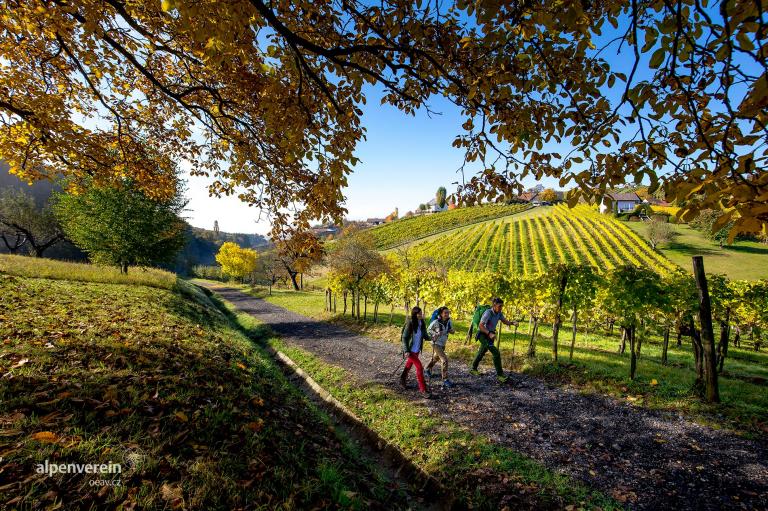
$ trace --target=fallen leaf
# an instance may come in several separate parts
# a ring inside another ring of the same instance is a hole
[[[650,385],[654,386],[658,385],[658,381],[656,379],[652,379],[650,383]]]
[[[10,367],[13,368],[17,368],[21,367],[30,361],[28,360],[30,359],[21,359],[14,365]]]
[[[38,432],[31,435],[31,439],[44,443],[54,443],[58,440],[58,436],[54,433],[49,431],[45,431],[41,432]]]
[[[176,418],[182,422],[188,422],[188,416],[183,412],[180,411],[175,413]]]

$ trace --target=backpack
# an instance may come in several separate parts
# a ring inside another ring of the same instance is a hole
[[[437,319],[438,319],[439,313],[439,308],[434,310],[430,318],[430,320],[428,324],[429,325]]]
[[[479,331],[479,324],[483,314],[492,307],[486,304],[482,304],[477,306],[473,314],[472,321],[472,328],[477,331]]]

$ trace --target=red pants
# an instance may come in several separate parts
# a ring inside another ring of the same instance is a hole
[[[420,361],[419,357],[419,353],[414,353],[412,352],[408,354],[408,358],[405,365],[405,370],[406,376],[412,365],[416,367],[416,374],[418,385],[420,392],[426,392],[426,387],[425,383],[422,363]]]

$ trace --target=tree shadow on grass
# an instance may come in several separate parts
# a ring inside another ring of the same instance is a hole
[[[700,255],[704,256],[711,255],[711,256],[722,255],[722,251],[716,248],[709,248],[699,247],[673,241],[667,244],[666,249],[671,250],[686,255],[694,256],[695,255]]]
[[[768,245],[765,247],[758,247],[746,245],[734,245],[732,246],[725,246],[724,249],[730,251],[741,253],[747,253],[751,254],[764,255],[768,256]],[[768,265],[768,261],[766,261],[765,265]]]

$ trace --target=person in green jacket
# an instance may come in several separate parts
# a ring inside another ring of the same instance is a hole
[[[497,336],[496,329],[498,322],[501,322],[508,326],[513,325],[515,322],[507,320],[502,311],[503,301],[499,298],[494,298],[490,309],[486,310],[482,316],[479,323],[479,327],[476,338],[480,343],[480,347],[476,356],[472,364],[470,374],[479,375],[478,367],[487,350],[491,352],[497,375],[497,380],[502,383],[506,382],[508,378],[504,374],[502,367],[500,354],[498,348],[494,346],[494,342]]]
[[[432,397],[430,392],[426,388],[423,369],[419,356],[425,342],[430,340],[424,320],[422,310],[418,307],[414,307],[409,318],[402,331],[401,339],[403,347],[403,353],[408,357],[403,371],[400,377],[400,382],[403,387],[406,387],[406,379],[411,366],[416,366],[416,374],[419,390],[424,397],[428,399]]]

